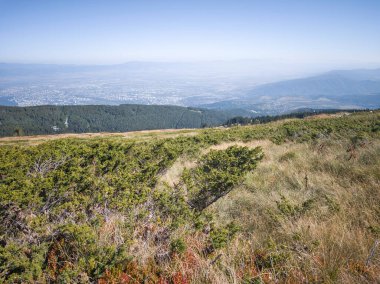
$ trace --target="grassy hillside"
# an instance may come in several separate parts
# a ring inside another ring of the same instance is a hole
[[[380,248],[376,246],[380,237],[380,112],[364,112],[350,115],[325,115],[304,119],[290,119],[267,124],[239,127],[195,130],[175,135],[157,132],[138,135],[55,139],[43,141],[27,140],[2,140],[0,148],[0,282],[9,283],[39,282],[68,283],[364,283],[380,282]]]
[[[161,129],[200,128],[206,126],[213,126],[221,124],[236,114],[233,110],[228,112],[172,106],[146,105],[126,105],[114,106],[88,105],[86,106],[44,106],[22,107],[12,107],[0,106],[0,136],[13,136],[66,133],[103,132],[121,132],[154,129]]]

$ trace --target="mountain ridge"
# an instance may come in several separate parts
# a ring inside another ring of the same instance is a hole
[[[244,90],[245,94],[238,98],[201,106],[216,109],[227,109],[231,106],[236,107],[238,106],[244,109],[251,109],[258,111],[271,112],[270,106],[273,107],[272,111],[276,109],[280,112],[284,111],[276,107],[278,100],[281,100],[281,106],[286,107],[290,110],[307,107],[318,108],[334,107],[343,108],[376,108],[380,106],[380,69],[357,69],[353,70],[336,70],[309,77],[282,81],[260,85],[252,88]]]

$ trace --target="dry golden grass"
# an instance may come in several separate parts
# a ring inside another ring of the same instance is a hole
[[[0,145],[13,144],[20,144],[35,145],[40,144],[47,141],[68,138],[82,139],[97,138],[109,138],[116,137],[128,139],[135,139],[140,140],[156,138],[174,138],[180,136],[193,136],[199,134],[199,129],[162,129],[158,130],[150,130],[136,131],[117,133],[106,132],[92,133],[70,133],[60,134],[44,135],[22,136],[4,137],[0,137]]]
[[[266,156],[255,171],[248,175],[244,184],[216,203],[209,209],[218,217],[217,221],[223,224],[232,221],[237,222],[243,230],[240,238],[245,245],[250,244],[250,249],[246,248],[243,252],[263,250],[273,253],[280,252],[286,256],[285,262],[263,270],[269,273],[274,282],[301,283],[319,282],[326,283],[376,283],[380,281],[380,254],[378,249],[368,262],[369,253],[380,235],[380,145],[379,141],[370,141],[357,150],[356,158],[352,159],[347,151],[350,141],[321,141],[316,145],[304,144],[262,145]],[[271,282],[268,278],[265,282]]]
[[[217,217],[215,221],[219,226],[233,221],[241,227],[241,234],[225,249],[219,250],[207,258],[201,255],[206,243],[203,235],[195,235],[186,238],[187,252],[166,268],[168,274],[180,273],[183,277],[179,283],[380,283],[380,248],[375,249],[371,257],[371,252],[380,236],[380,141],[376,140],[368,141],[355,150],[354,156],[349,150],[351,141],[320,140],[314,143],[287,143],[277,146],[268,140],[245,143],[241,142],[222,143],[203,150],[202,155],[213,149],[222,150],[234,145],[253,147],[262,146],[265,156],[255,171],[247,175],[244,183],[207,209]],[[181,157],[162,177],[160,182],[172,186],[179,182],[182,170],[196,166],[196,161]]]
[[[190,169],[195,167],[196,165],[196,160],[188,160],[188,158],[182,157],[181,157],[167,170],[165,172],[159,179],[157,187],[161,187],[163,184],[167,184],[171,187],[175,187],[180,181],[181,175],[185,168]]]

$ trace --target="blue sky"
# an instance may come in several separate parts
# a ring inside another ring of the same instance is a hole
[[[0,62],[93,64],[118,63],[129,61],[188,61],[254,59],[316,64],[321,62],[338,65],[344,63],[348,66],[367,66],[380,63],[380,0],[300,0],[296,1],[266,0],[232,0],[228,1],[196,0],[187,1],[133,0],[0,0]]]

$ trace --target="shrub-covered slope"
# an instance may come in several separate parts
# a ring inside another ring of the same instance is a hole
[[[42,283],[255,283],[308,283],[312,282],[371,283],[379,281],[380,257],[376,242],[380,236],[380,113],[362,113],[350,115],[280,121],[264,125],[198,130],[195,135],[166,138],[155,136],[140,138],[109,137],[82,139],[62,139],[34,144],[23,143],[3,144],[0,148],[0,282],[11,283],[37,282]]]

